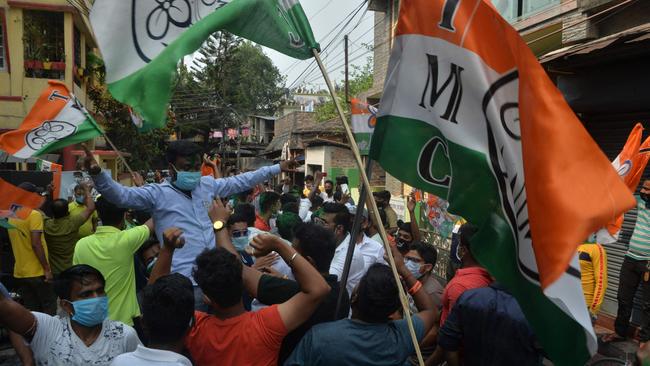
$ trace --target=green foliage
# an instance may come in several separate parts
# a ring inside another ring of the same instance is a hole
[[[156,129],[146,133],[139,133],[133,123],[127,106],[115,100],[102,85],[101,87],[93,87],[88,90],[88,96],[93,102],[95,109],[101,113],[104,118],[100,118],[98,122],[102,124],[108,136],[117,147],[121,151],[130,153],[129,164],[134,170],[146,170],[155,167],[159,167],[162,163],[162,159],[166,148],[165,143],[168,136],[174,131],[169,126],[161,129]]]
[[[370,89],[373,84],[373,76],[372,59],[370,56],[365,65],[361,66],[353,65],[349,77],[349,92],[351,98],[356,96]],[[315,108],[315,112],[318,120],[323,121],[329,120],[338,117],[334,102],[331,100]],[[338,98],[346,113],[350,113],[350,108],[349,104],[345,102],[344,87],[337,85],[336,88]]]
[[[278,107],[283,93],[284,79],[273,63],[262,51],[261,47],[240,39],[226,32],[219,32],[209,38],[199,50],[198,55],[189,71],[184,65],[180,65],[178,82],[172,102],[172,108],[178,119],[178,127],[183,137],[199,134],[206,136],[211,129],[220,129],[239,126],[248,114],[274,114]]]

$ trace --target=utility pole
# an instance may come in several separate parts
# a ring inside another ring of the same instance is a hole
[[[345,66],[345,102],[348,103],[350,102],[349,93],[349,82],[348,55],[348,35],[344,35],[344,44]]]

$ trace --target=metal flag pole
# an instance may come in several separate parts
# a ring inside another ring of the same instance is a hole
[[[330,79],[320,57],[318,50],[312,49],[313,54],[325,81],[345,130],[350,146],[362,179],[362,183],[365,190],[369,205],[375,222],[381,222],[378,209],[370,190],[370,185],[361,156],[349,123],[342,108]],[[380,235],[382,239],[387,257],[397,285],[403,310],[418,360],[420,366],[424,366],[424,362],[422,356],[417,338],[414,329],[409,308],[409,303],[403,288],[401,280],[396,268],[395,261],[388,241],[386,232],[383,225],[378,225]]]

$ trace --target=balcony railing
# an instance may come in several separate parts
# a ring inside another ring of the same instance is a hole
[[[492,2],[502,16],[511,23],[524,19],[539,13],[550,9],[561,4],[561,0],[492,0]]]

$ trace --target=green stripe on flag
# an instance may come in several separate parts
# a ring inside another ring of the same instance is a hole
[[[535,331],[536,336],[547,353],[567,355],[562,363],[555,364],[578,365],[590,358],[587,348],[584,329],[543,294],[541,288],[527,280],[518,269],[518,251],[513,233],[503,213],[498,185],[484,154],[467,148],[446,139],[439,129],[422,121],[392,116],[383,116],[378,119],[371,146],[370,156],[381,164],[385,170],[403,182],[446,199],[450,202],[448,211],[453,214],[459,214],[479,228],[479,232],[472,238],[472,252],[477,260],[502,284],[514,295]],[[431,176],[442,179],[447,175],[452,176],[451,188],[433,185],[422,179],[412,165],[404,162],[418,162],[421,149],[436,135],[448,146],[447,154],[441,149],[437,150],[431,165]]]
[[[167,106],[171,96],[175,78],[177,64],[182,57],[197,50],[210,35],[222,29],[296,58],[305,59],[312,57],[312,49],[320,48],[314,38],[309,23],[299,2],[295,0],[235,0],[230,3],[214,11],[188,28],[145,66],[132,74],[109,84],[109,90],[114,98],[129,105],[144,118],[144,126],[139,130],[143,132],[155,128],[161,128],[166,122]]]

